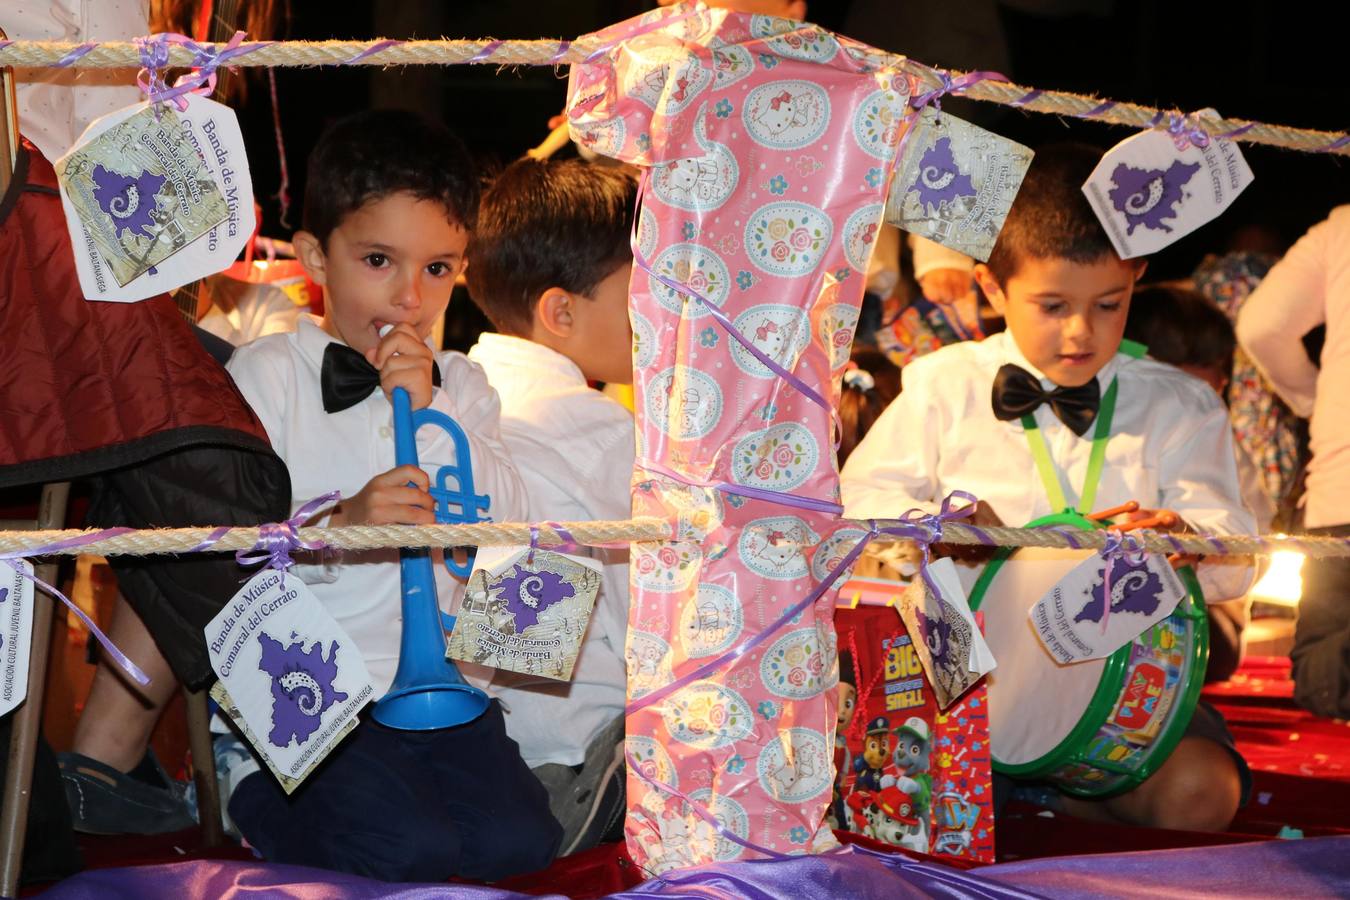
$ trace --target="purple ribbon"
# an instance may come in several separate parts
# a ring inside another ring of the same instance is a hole
[[[353,65],[359,63],[367,58],[393,46],[403,43],[404,42],[399,40],[386,39],[378,41],[349,59],[342,62],[341,65]]]
[[[1117,561],[1123,561],[1131,565],[1143,564],[1147,556],[1147,552],[1141,540],[1134,533],[1124,533],[1116,529],[1108,529],[1104,545],[1098,553],[1106,561],[1103,573],[1103,596],[1102,633],[1105,633],[1109,621],[1111,602],[1111,586],[1113,570]]]
[[[339,491],[332,491],[309,501],[296,510],[292,517],[284,522],[259,526],[259,539],[253,548],[236,551],[236,561],[242,566],[250,566],[265,560],[269,567],[283,573],[294,565],[289,553],[298,550],[319,550],[327,546],[321,541],[305,542],[298,537],[297,529],[320,509],[338,501],[341,496]]]
[[[197,43],[184,35],[175,33],[161,33],[135,39],[140,51],[143,68],[137,77],[138,84],[148,100],[154,103],[173,101],[180,112],[186,109],[185,95],[190,92],[208,95],[215,89],[218,68],[233,59],[271,45],[276,42],[255,42],[246,47],[240,47],[246,32],[237,31],[223,47],[218,49],[213,45]],[[187,47],[193,54],[192,71],[177,79],[173,87],[166,87],[159,72],[169,64],[169,43]]]
[[[650,787],[672,796],[686,804],[693,813],[708,824],[723,838],[745,848],[774,859],[788,859],[789,855],[762,846],[739,836],[723,825],[705,806],[674,786],[658,780],[646,774],[642,769],[640,763],[630,751],[624,750],[629,770],[635,774]]]
[[[931,103],[940,111],[940,101],[943,96],[950,93],[958,94],[983,81],[1009,82],[1008,78],[1000,73],[992,71],[972,71],[954,80],[948,70],[934,69],[933,73],[938,77],[941,83],[940,87],[911,97],[910,104],[916,111]]]
[[[686,484],[715,489],[721,492],[755,499],[790,507],[828,514],[837,517],[843,514],[843,508],[840,504],[817,498],[768,489],[763,489],[721,481],[710,481],[693,478],[652,460],[640,459],[635,462],[638,467],[663,475]]]
[[[922,550],[920,573],[926,585],[938,602],[940,609],[944,603],[941,591],[930,571],[930,545],[942,541],[944,523],[974,516],[979,500],[967,491],[952,491],[945,497],[937,514],[925,514],[917,508],[909,510],[901,517],[901,521],[925,530],[928,536],[916,540]],[[967,505],[953,512],[951,503],[954,499],[967,501]],[[987,534],[977,529],[976,534],[986,545],[993,544]]]
[[[1178,150],[1184,150],[1193,145],[1202,150],[1208,147],[1210,140],[1209,134],[1190,116],[1184,116],[1177,114],[1170,114],[1168,122],[1167,130]]]
[[[493,40],[488,42],[472,57],[466,61],[470,64],[480,63],[486,60],[502,46],[503,41],[499,40]]]
[[[939,514],[901,520],[892,525],[882,527],[874,520],[868,520],[869,530],[808,595],[788,609],[766,628],[720,656],[662,687],[631,701],[625,709],[625,715],[631,715],[662,700],[693,682],[704,678],[734,662],[766,641],[789,622],[816,602],[856,560],[871,540],[884,533],[913,540],[923,546],[926,561],[929,543],[940,540],[943,522],[972,515],[975,502],[954,513],[950,511],[952,498],[976,501],[972,494],[959,490],[945,498]]]
[[[555,65],[561,62],[562,58],[566,55],[571,46],[572,42],[566,39],[559,39],[558,51],[550,58],[549,62]]]
[[[150,678],[114,644],[90,617],[57,588],[29,572],[18,562],[23,559],[53,554],[124,534],[131,533],[133,529],[120,527],[97,531],[44,546],[0,554],[0,561],[7,565],[61,602],[82,621],[112,660],[130,677],[142,686],[150,684]]]
[[[98,42],[89,41],[81,44],[74,48],[52,65],[55,67],[68,67],[98,46]],[[6,42],[6,44],[13,42]]]
[[[1116,101],[1112,101],[1108,100],[1101,103],[1092,109],[1082,114],[1080,118],[1090,119],[1095,118],[1104,114],[1113,108],[1117,105]]]

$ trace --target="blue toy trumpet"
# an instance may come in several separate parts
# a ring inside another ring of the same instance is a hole
[[[443,614],[439,607],[432,560],[429,549],[400,549],[403,624],[398,668],[391,689],[374,706],[373,716],[381,725],[401,730],[424,731],[451,727],[473,721],[488,708],[489,696],[466,682],[447,655],[446,631],[454,626],[454,617]],[[416,430],[425,425],[439,426],[451,436],[457,462],[439,468],[432,491],[436,521],[443,524],[488,521],[489,496],[475,493],[469,444],[463,429],[448,415],[428,408],[413,412],[407,391],[396,387],[392,393],[396,464],[418,466]],[[473,554],[463,566],[454,562],[449,549],[445,550],[446,568],[465,578],[472,569]]]

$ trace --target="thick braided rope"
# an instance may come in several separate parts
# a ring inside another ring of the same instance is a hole
[[[593,36],[572,42],[555,40],[322,41],[242,42],[227,66],[436,65],[468,63],[498,65],[557,65],[583,61],[605,45]],[[1170,111],[1136,104],[1110,101],[1070,92],[1033,89],[1006,82],[983,79],[961,90],[962,97],[1048,114],[1064,115],[1138,128],[1156,127],[1165,122]],[[0,45],[0,66],[34,67],[63,66],[109,68],[141,66],[140,48],[133,42],[106,42],[87,45],[64,42],[15,41]],[[1308,152],[1350,155],[1350,134],[1199,115],[1191,121],[1211,136],[1227,136],[1234,140]],[[896,62],[930,91],[944,87],[937,71],[914,60],[896,57]],[[184,46],[170,45],[168,53],[172,66],[190,66],[195,54]],[[222,44],[202,44],[213,53],[226,47]],[[951,72],[948,76],[959,79],[963,73]]]
[[[305,542],[321,542],[332,549],[365,550],[386,548],[527,545],[531,540],[531,525],[527,523],[480,523],[468,525],[307,527],[298,529],[298,537]],[[204,527],[131,531],[59,551],[58,555],[126,555],[137,556],[197,552],[224,552],[254,548],[260,539],[258,527],[232,527],[206,550],[197,549],[214,530]],[[1350,557],[1350,541],[1334,537],[1287,535],[1209,537],[1195,534],[1172,534],[1144,531],[1137,533],[1147,550],[1164,553],[1221,554],[1262,554],[1288,549],[1314,557]],[[997,527],[973,527],[950,521],[943,526],[942,542],[959,544],[1086,549],[1101,549],[1109,532],[1064,529]],[[677,539],[684,530],[656,517],[629,520],[557,523],[577,544],[599,545],[632,541],[657,541]],[[0,531],[0,554],[45,547],[90,534],[95,530]],[[569,542],[553,525],[536,524],[539,546],[562,546]],[[876,520],[881,527],[914,524],[900,520]],[[849,522],[864,532],[869,528],[869,522]],[[875,540],[885,543],[900,539],[883,535]]]

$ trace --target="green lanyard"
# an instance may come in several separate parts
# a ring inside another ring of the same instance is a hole
[[[1077,511],[1085,515],[1091,511],[1104,464],[1106,445],[1110,436],[1117,394],[1118,381],[1113,379],[1102,399],[1098,413],[1091,452]],[[1071,510],[1063,491],[1058,472],[1050,456],[1048,445],[1032,414],[1021,418],[1033,458],[1051,504],[1056,512]]]
[[[1077,510],[1085,516],[1092,510],[1104,464],[1106,445],[1110,437],[1118,390],[1118,380],[1114,378],[1101,400],[1093,437],[1093,444]],[[1034,461],[1052,507],[1057,511],[1073,511],[1065,497],[1058,472],[1050,456],[1048,445],[1032,414],[1021,418]],[[1119,351],[1134,358],[1141,358],[1147,351],[1145,346],[1125,339],[1120,346]]]

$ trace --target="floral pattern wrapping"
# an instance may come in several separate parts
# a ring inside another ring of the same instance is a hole
[[[679,541],[634,545],[628,658],[630,704],[765,634],[752,650],[628,714],[627,751],[641,773],[629,771],[627,841],[633,860],[650,872],[729,859],[826,849],[835,841],[823,822],[830,795],[837,672],[833,589],[772,632],[772,625],[813,591],[862,533],[842,534],[836,515],[763,499],[765,490],[838,503],[831,412],[814,403],[726,331],[703,302],[717,307],[755,349],[835,404],[861,300],[868,257],[906,119],[908,88],[890,56],[807,25],[686,4],[655,11],[598,33],[607,49],[570,72],[568,112],[574,138],[596,151],[643,167],[643,204],[633,243],[639,258],[631,285],[639,466],[634,478],[634,513],[680,521]]]
[[[1278,398],[1273,388],[1240,346],[1236,351],[1228,394],[1230,413],[1236,440],[1259,470],[1264,487],[1273,504],[1278,507],[1292,490],[1299,471],[1298,419]],[[1207,257],[1193,275],[1196,288],[1221,307],[1235,323],[1242,306],[1275,262],[1275,258],[1259,253],[1234,253],[1219,257]]]

